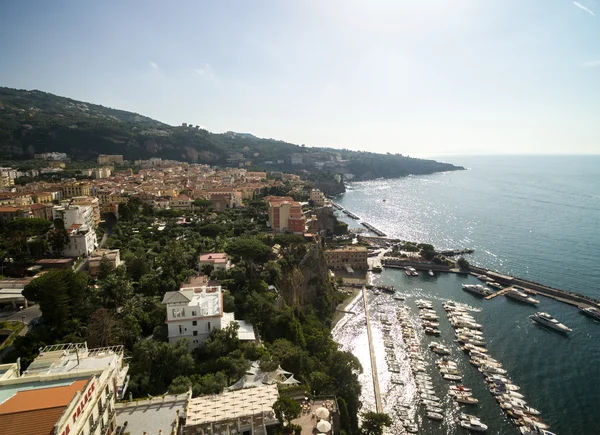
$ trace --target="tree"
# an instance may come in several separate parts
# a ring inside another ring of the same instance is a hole
[[[103,306],[116,311],[120,307],[133,296],[133,287],[130,281],[126,279],[125,267],[119,266],[100,283],[100,294]]]
[[[391,426],[392,421],[389,415],[384,413],[366,412],[362,414],[361,435],[382,435],[385,428]]]
[[[62,252],[66,246],[69,242],[69,237],[67,232],[63,229],[56,229],[49,232],[48,235],[48,242],[53,253],[58,256],[62,255]]]
[[[239,257],[251,264],[255,262],[265,262],[271,253],[271,248],[258,239],[254,238],[240,238],[229,244],[226,249],[227,253],[234,256]]]
[[[104,308],[100,308],[90,315],[87,328],[88,336],[87,341],[90,347],[105,347],[115,343],[113,342],[115,323],[114,317],[110,310]]]
[[[457,261],[457,264],[460,270],[468,270],[469,268],[469,263],[464,257],[460,257]]]
[[[301,408],[299,403],[293,399],[287,396],[280,396],[273,405],[273,410],[278,421],[282,424],[287,423],[287,426],[290,427],[292,423],[291,422],[301,414]]]

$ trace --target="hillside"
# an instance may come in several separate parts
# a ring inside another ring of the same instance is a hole
[[[304,170],[317,174],[326,173],[351,173],[357,180],[381,177],[388,178],[463,169],[453,165],[430,160],[416,159],[396,154],[381,154],[324,148],[310,148],[272,139],[257,138],[251,134],[229,132],[221,134],[212,133],[197,126],[171,126],[138,114],[78,101],[44,92],[21,90],[0,87],[0,152],[3,158],[19,160],[32,158],[34,154],[46,152],[65,152],[73,159],[81,160],[94,159],[100,154],[123,154],[126,159],[134,160],[155,157],[216,165],[260,167],[266,169],[296,172]],[[297,155],[293,165],[291,159],[292,153]]]

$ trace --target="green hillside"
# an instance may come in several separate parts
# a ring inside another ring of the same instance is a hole
[[[311,148],[271,139],[258,138],[250,134],[229,132],[221,134],[216,134],[194,126],[171,126],[138,114],[74,100],[35,90],[28,91],[0,87],[0,153],[4,159],[22,160],[32,158],[34,154],[46,152],[65,152],[74,160],[96,159],[98,154],[123,154],[126,159],[134,160],[155,157],[216,165],[244,165],[274,170],[322,172],[346,172],[354,174],[357,180],[381,177],[397,177],[412,174],[425,174],[464,168],[431,160],[415,159],[397,154],[393,155],[322,148]],[[291,164],[292,153],[302,154],[302,164]]]

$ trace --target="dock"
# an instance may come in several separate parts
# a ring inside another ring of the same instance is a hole
[[[365,227],[377,235],[377,236],[384,237],[387,235],[382,231],[376,228],[367,222],[361,222],[361,225]]]
[[[512,287],[508,287],[494,293],[490,295],[485,297],[485,300],[490,300],[498,296],[502,295],[506,293],[510,290],[512,289]]]
[[[370,356],[375,399],[376,405],[376,413],[382,413],[383,411],[381,396],[378,379],[376,359],[375,355],[372,335],[370,322],[370,318],[368,310],[367,295],[366,287],[363,285],[362,289],[365,312],[366,321]]]

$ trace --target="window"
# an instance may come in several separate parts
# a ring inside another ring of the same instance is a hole
[[[196,316],[196,311],[192,311],[192,316]]]
[[[182,334],[183,330],[182,329],[182,325],[179,325],[179,334]]]
[[[212,323],[208,322],[207,327],[208,331],[212,330],[211,329],[211,324]]]
[[[175,308],[173,309],[172,310],[172,314],[174,318],[180,318],[184,316],[185,315],[184,310],[184,308]]]
[[[198,335],[198,331],[194,330],[193,332],[193,336],[197,336]]]
[[[192,326],[197,326],[197,321],[193,321],[192,324]]]

